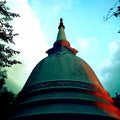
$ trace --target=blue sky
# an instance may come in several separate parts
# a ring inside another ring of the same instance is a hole
[[[71,44],[72,47],[76,48],[79,52],[77,55],[85,60],[92,68],[97,75],[100,81],[108,92],[113,96],[115,92],[120,93],[120,89],[119,87],[120,81],[120,77],[119,73],[120,69],[120,54],[119,56],[120,48],[120,34],[117,33],[120,28],[120,23],[118,18],[113,17],[106,21],[103,20],[103,16],[106,16],[109,10],[118,0],[59,0],[8,0],[8,4],[12,11],[19,13],[21,17],[14,20],[13,24],[16,33],[17,31],[20,35],[15,38],[16,45],[14,47],[22,52],[18,57],[22,62],[24,64],[14,66],[8,70],[8,75],[9,79],[7,82],[11,89],[17,92],[21,90],[33,68],[40,60],[47,56],[45,53],[48,49],[52,47],[54,42],[56,39],[58,30],[59,20],[62,16],[65,27],[65,31],[67,39]]]

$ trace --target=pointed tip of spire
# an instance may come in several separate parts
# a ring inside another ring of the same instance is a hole
[[[62,26],[65,30],[65,27],[63,23],[63,18],[60,18],[60,23],[58,27],[59,30]]]
[[[59,31],[57,36],[57,40],[67,40],[66,38],[65,31],[64,33],[65,26],[63,24],[63,20],[64,19],[60,18],[60,23],[58,27]]]

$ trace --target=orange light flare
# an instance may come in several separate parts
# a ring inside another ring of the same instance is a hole
[[[92,92],[93,95],[96,96],[97,96],[104,99],[105,100],[109,101],[107,102],[103,102],[105,103],[99,102],[93,102],[94,105],[97,106],[105,112],[119,120],[120,120],[120,109],[118,109],[118,108],[114,106],[114,101],[105,90],[105,93],[96,92]]]
[[[111,104],[107,104],[96,102],[92,103],[97,106],[105,112],[109,114],[109,115],[114,117],[119,120],[120,120],[120,110],[113,105]]]

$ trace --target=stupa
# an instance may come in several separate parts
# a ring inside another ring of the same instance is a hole
[[[58,33],[57,38],[52,48],[47,51],[48,56],[39,62],[33,70],[23,88],[18,95],[15,103],[13,112],[9,118],[9,120],[109,120],[120,119],[120,113],[118,109],[114,106],[114,102],[108,93],[104,88],[100,82],[92,69],[84,60],[77,56],[76,57],[77,50],[71,47],[69,42],[66,38],[65,31],[64,32],[65,26],[61,17],[60,22],[58,29],[59,29]]]

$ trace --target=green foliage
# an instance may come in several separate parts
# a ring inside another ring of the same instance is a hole
[[[10,25],[10,21],[13,20],[14,17],[19,17],[19,14],[13,13],[8,10],[11,10],[7,7],[6,6],[6,2],[2,1],[0,1],[0,67],[10,67],[15,64],[19,64],[22,63],[18,61],[13,58],[13,56],[20,53],[19,51],[14,50],[8,46],[10,45],[8,44],[15,44],[13,40],[13,37],[19,34],[14,33],[13,27],[14,26]]]
[[[6,6],[6,2],[4,1],[0,1],[0,120],[6,119],[5,118],[7,114],[8,114],[12,104],[15,99],[15,94],[7,89],[4,85],[7,78],[7,74],[6,67],[10,67],[15,64],[21,64],[21,62],[16,60],[14,57],[14,55],[18,54],[21,52],[12,49],[10,46],[11,44],[15,44],[13,40],[13,38],[17,35],[19,34],[14,33],[13,27],[10,22],[14,19],[12,18],[19,17],[19,14],[14,13],[10,12],[10,9]]]

